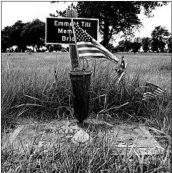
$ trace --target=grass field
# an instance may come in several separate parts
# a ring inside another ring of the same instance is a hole
[[[24,54],[2,54],[2,68],[1,72],[2,90],[2,115],[6,116],[12,112],[21,116],[27,113],[27,108],[32,114],[36,114],[36,108],[41,116],[46,112],[55,112],[55,117],[57,114],[57,108],[62,104],[69,106],[67,102],[68,98],[71,94],[71,88],[69,74],[71,67],[69,54],[61,53],[34,53],[30,54],[28,53]],[[170,54],[125,54],[125,59],[128,64],[127,71],[123,87],[120,85],[116,85],[116,79],[115,64],[105,60],[97,60],[94,74],[94,67],[95,63],[94,60],[90,60],[90,67],[93,72],[91,84],[91,98],[97,97],[103,94],[109,94],[109,105],[115,104],[119,105],[128,101],[138,94],[135,90],[136,88],[143,93],[144,89],[144,85],[146,81],[153,83],[166,90],[169,98],[170,93],[171,79],[171,71]],[[55,80],[54,70],[57,70],[57,79]],[[31,106],[21,106],[24,104],[31,104]],[[118,58],[122,56],[121,54],[117,54]],[[97,108],[100,112],[101,107]],[[42,105],[43,111],[40,110]],[[26,109],[24,113],[22,109]],[[34,111],[31,111],[32,107]],[[14,109],[10,108],[14,107]]]
[[[164,54],[150,54],[138,53],[134,54],[124,54],[125,59],[128,64],[125,79],[123,79],[121,83],[116,84],[115,64],[112,63],[105,60],[89,60],[90,67],[93,72],[90,91],[90,116],[96,116],[101,110],[110,108],[115,105],[118,106],[127,102],[131,103],[129,106],[122,110],[116,111],[113,110],[108,112],[108,115],[115,119],[122,120],[127,120],[140,122],[141,121],[155,127],[168,136],[171,134],[170,125],[171,107],[170,109],[171,101],[170,97],[171,93],[171,55],[166,53]],[[33,120],[48,121],[54,119],[68,118],[72,118],[72,104],[69,99],[72,95],[69,73],[71,67],[69,53],[63,53],[12,53],[10,54],[2,54],[1,67],[1,119],[2,131],[8,128],[12,128],[21,121],[32,118]],[[95,146],[89,153],[84,150],[75,153],[65,152],[65,156],[73,163],[73,170],[67,163],[66,167],[60,172],[79,172],[80,167],[83,171],[88,172],[89,156],[88,154],[92,153],[95,156],[91,164],[94,165],[90,170],[100,172],[106,169],[106,173],[112,169],[106,165],[111,163],[111,159],[115,159],[111,156],[105,156],[103,149],[99,145],[100,153]],[[144,90],[144,86],[146,81],[153,83],[166,90],[164,98],[156,101],[143,104],[140,103]],[[123,163],[119,159],[120,163],[116,167],[116,172],[130,172],[125,167],[131,167],[128,162]],[[47,158],[51,160],[53,159],[50,155],[45,155],[43,160],[44,162],[41,170],[45,170],[49,173],[54,171],[48,167],[49,162],[45,162]],[[148,168],[153,172],[154,170],[168,172],[169,168],[162,164],[156,165],[156,162],[152,168]],[[2,151],[5,158],[2,164],[11,157],[9,152]],[[100,99],[95,99],[105,94],[107,98],[106,106],[103,97]],[[143,172],[143,164],[141,170],[133,167],[132,171],[139,172]],[[19,159],[19,165],[28,164],[26,159],[24,162]],[[12,156],[11,162],[15,161],[15,156]],[[116,54],[117,57],[121,57],[123,54]],[[62,154],[60,150],[54,154]],[[85,158],[88,162],[84,163],[82,162]],[[56,78],[54,73],[55,69],[57,71]],[[101,159],[98,162],[96,161],[102,155]],[[61,163],[61,166],[66,166]]]

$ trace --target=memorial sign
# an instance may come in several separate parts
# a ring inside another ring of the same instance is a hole
[[[51,17],[47,17],[49,18],[46,18],[45,39],[45,43],[48,44],[75,44],[74,41],[74,37],[72,27],[72,19],[73,19],[73,22],[80,26],[83,29],[95,39],[97,40],[98,36],[98,32],[99,20],[97,19],[76,18],[72,18],[62,17],[64,18]]]

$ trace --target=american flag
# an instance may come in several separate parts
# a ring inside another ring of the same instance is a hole
[[[93,38],[90,35],[77,25],[75,23],[74,27],[74,31],[76,40],[77,49],[78,51],[78,55],[80,58],[84,57],[101,58],[105,58],[109,60],[114,61],[117,63],[118,63],[119,59],[115,56],[109,51],[105,48]]]
[[[145,88],[146,86],[145,93],[143,95],[143,99],[141,99],[147,101],[148,100],[155,99],[157,97],[162,97],[165,92],[165,90],[156,85],[155,85],[151,83],[146,82]]]
[[[125,69],[127,65],[127,63],[125,63],[124,59],[124,55],[123,57],[122,55],[121,62],[120,66],[116,69],[115,69],[118,74],[122,74],[120,73],[124,72]]]

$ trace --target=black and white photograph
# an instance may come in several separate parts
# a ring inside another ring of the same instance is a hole
[[[1,173],[8,173],[170,173],[172,162],[171,139],[172,133],[171,102],[171,56],[172,50],[171,17],[172,1],[167,1],[1,1]]]

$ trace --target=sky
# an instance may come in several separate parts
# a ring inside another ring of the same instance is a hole
[[[64,10],[72,3],[70,2],[65,2],[53,3],[53,4],[49,2],[31,2],[33,1],[27,2],[13,2],[15,1],[7,2],[3,1],[1,5],[2,12],[1,13],[1,29],[2,29],[6,26],[10,26],[12,25],[19,20],[23,22],[30,22],[34,19],[38,19],[44,22],[47,16],[48,18],[50,13],[56,14],[56,10]],[[167,5],[168,6],[158,7],[151,13],[155,16],[151,18],[146,17],[142,14],[140,14],[139,17],[140,18],[143,25],[139,30],[135,32],[136,37],[150,37],[152,32],[155,27],[160,25],[166,27],[171,33],[171,2]]]

